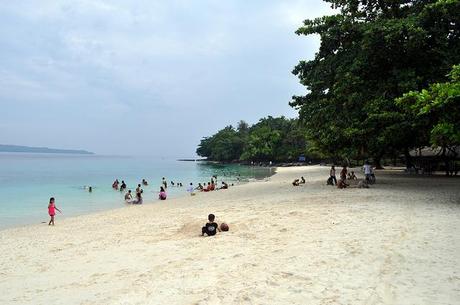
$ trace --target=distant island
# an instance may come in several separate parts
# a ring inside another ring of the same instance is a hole
[[[26,146],[10,145],[6,145],[0,144],[0,152],[8,152],[29,153],[40,153],[73,154],[83,154],[90,155],[88,154],[93,154],[95,153],[83,150],[80,150],[57,149],[44,147],[30,147]]]

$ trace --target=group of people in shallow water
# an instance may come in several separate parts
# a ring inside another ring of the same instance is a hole
[[[112,184],[113,189],[121,192],[126,191],[124,198],[125,202],[129,204],[143,204],[143,195],[144,191],[141,186],[148,186],[149,184],[146,179],[142,179],[141,183],[138,184],[135,190],[135,194],[134,196],[132,190],[128,189],[127,185],[124,180],[120,181],[116,178]],[[219,187],[217,183],[217,176],[213,175],[210,182],[204,183],[202,185],[200,182],[196,188],[191,182],[186,191],[194,196],[196,191],[207,192],[218,190],[224,190],[229,188],[229,184],[221,180],[221,186]],[[203,227],[202,234],[215,235],[216,231],[228,231],[228,225],[222,222],[222,227],[220,230],[214,222],[214,214],[209,214],[209,222]],[[48,213],[50,217],[49,225],[54,225],[54,218],[57,211],[61,213],[63,212],[55,206],[55,197],[51,197],[48,206]],[[168,184],[164,176],[161,182],[160,189],[158,193],[158,198],[161,200],[166,200],[167,196],[166,189],[168,188]],[[183,187],[182,182],[178,182],[170,181],[170,186]],[[85,186],[84,189],[86,189],[92,193],[93,187],[89,186]],[[240,181],[239,174],[237,180]]]
[[[223,181],[221,183],[221,187],[217,187],[217,176],[213,176],[210,182],[204,183],[203,184],[199,183],[195,188],[192,182],[189,186],[186,191],[192,195],[195,195],[195,191],[206,192],[222,189],[228,189],[229,185]],[[143,204],[143,190],[140,183],[137,187],[133,198],[133,191],[129,190],[125,193],[124,198],[125,202],[129,204]],[[167,191],[168,185],[167,181],[163,176],[161,183],[160,189],[158,193],[158,199],[163,200],[167,200]],[[117,178],[112,184],[112,188],[115,190],[125,191],[127,188],[126,184],[122,179],[121,185]],[[182,182],[178,182],[170,181],[170,186],[183,187]],[[148,182],[144,179],[142,179],[142,186],[148,186]]]
[[[221,187],[218,187],[217,182],[213,177],[210,182],[204,183],[203,184],[199,183],[198,182],[198,186],[193,190],[196,190],[202,192],[208,192],[223,189],[228,189],[229,187],[229,186],[226,182],[222,181],[221,183]]]
[[[143,202],[143,196],[144,190],[143,192],[142,185],[147,186],[149,185],[147,181],[148,180],[143,179],[142,180],[141,184],[138,184],[135,190],[135,196],[133,199],[133,195],[131,190],[129,190],[125,193],[124,198],[125,202],[129,204],[142,204]],[[167,197],[165,189],[161,187],[160,186],[159,199],[164,200],[166,200]],[[118,185],[119,183],[117,178],[112,185],[112,187],[116,190],[118,190]],[[120,189],[120,191],[124,191],[127,187],[124,181],[123,180]]]

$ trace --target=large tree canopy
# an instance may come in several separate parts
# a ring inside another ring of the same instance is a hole
[[[414,129],[412,120],[418,118],[397,105],[394,100],[410,90],[420,90],[432,83],[446,80],[446,76],[453,65],[460,62],[460,0],[422,0],[380,0],[374,1],[352,0],[327,0],[335,8],[340,10],[339,14],[305,21],[304,26],[298,29],[297,34],[302,35],[318,34],[321,39],[320,49],[313,60],[300,62],[295,68],[293,72],[308,91],[305,96],[294,96],[291,105],[299,110],[300,119],[306,128],[309,142],[316,150],[328,156],[357,158],[372,157],[378,160],[385,155],[394,155],[410,148],[427,144],[427,138]]]

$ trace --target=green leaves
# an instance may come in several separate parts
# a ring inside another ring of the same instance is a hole
[[[395,99],[410,91],[407,99],[419,100],[429,93],[420,90],[432,83],[446,81],[446,76],[452,65],[460,62],[460,1],[446,0],[439,1],[389,0],[328,0],[332,5],[340,10],[340,14],[305,21],[303,26],[296,33],[300,35],[318,34],[321,38],[320,48],[314,59],[300,62],[292,71],[309,92],[304,96],[294,96],[290,105],[299,110],[300,121],[304,124],[309,144],[321,155],[340,158],[344,157],[357,158],[392,156],[410,148],[428,144],[430,132],[422,127],[437,108],[450,109],[454,100],[446,88],[439,88],[429,104],[412,106],[425,116],[420,117],[411,109],[395,103]],[[460,72],[451,72],[459,78]],[[451,97],[445,98],[446,93]]]
[[[429,135],[430,144],[434,146],[445,147],[450,147],[460,145],[460,66],[453,66],[452,72],[449,74],[451,81],[443,83],[437,83],[430,85],[428,89],[424,89],[420,91],[412,91],[403,95],[401,98],[396,99],[396,103],[410,112],[420,121],[424,123],[423,127]]]

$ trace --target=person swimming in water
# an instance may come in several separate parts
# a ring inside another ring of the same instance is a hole
[[[140,192],[139,191],[136,195],[136,199],[132,201],[132,204],[142,204],[143,202],[142,193]]]
[[[167,195],[164,188],[162,186],[160,187],[159,198],[161,200],[166,200],[167,196]]]
[[[117,178],[113,183],[112,186],[112,188],[116,189],[117,191],[119,186],[119,182]]]
[[[125,194],[124,198],[126,203],[132,203],[132,199],[133,199],[132,195],[131,190],[127,190],[129,191]]]
[[[141,187],[141,184],[138,184],[138,187],[136,189],[136,193],[143,193],[143,191]]]

